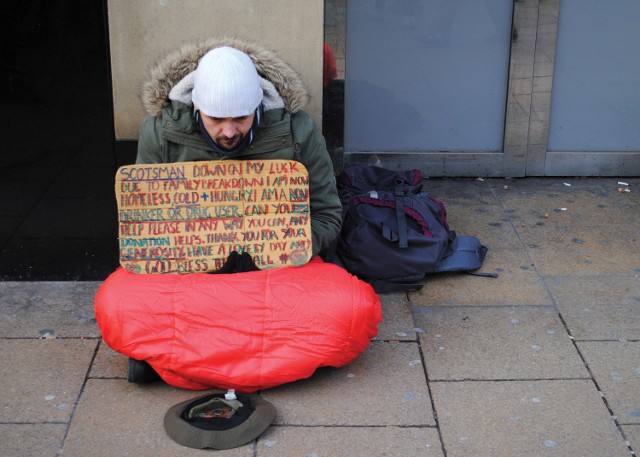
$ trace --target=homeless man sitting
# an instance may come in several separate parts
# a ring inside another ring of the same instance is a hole
[[[157,64],[152,70],[151,77],[143,87],[142,102],[149,116],[144,119],[140,130],[137,159],[137,164],[147,164],[226,159],[255,160],[283,159],[300,161],[306,168],[309,175],[310,208],[313,257],[329,245],[339,232],[341,221],[341,206],[336,189],[332,163],[323,136],[307,113],[302,110],[309,97],[300,76],[275,54],[259,46],[234,39],[208,40],[199,46],[186,46]],[[145,363],[130,359],[129,380],[153,380],[157,377]],[[236,272],[256,269],[247,253],[228,260],[223,268],[224,272]]]

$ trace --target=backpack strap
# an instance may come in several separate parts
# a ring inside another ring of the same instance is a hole
[[[396,187],[394,190],[396,213],[398,229],[399,244],[399,248],[408,248],[407,228],[407,224],[404,209],[404,192],[400,187]]]
[[[406,282],[408,283],[395,282],[387,281],[379,279],[373,279],[365,278],[365,281],[371,285],[376,293],[389,293],[394,292],[413,291],[417,291],[423,289],[424,284]]]

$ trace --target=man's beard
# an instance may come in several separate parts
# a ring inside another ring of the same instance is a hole
[[[240,133],[238,133],[231,138],[221,135],[215,138],[215,142],[222,148],[227,150],[231,150],[235,148],[243,141],[244,135]]]

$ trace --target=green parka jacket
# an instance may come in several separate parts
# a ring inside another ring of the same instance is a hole
[[[275,54],[255,44],[235,39],[211,39],[198,45],[186,46],[157,63],[152,69],[148,81],[143,85],[142,102],[149,115],[142,122],[139,137],[137,163],[143,164],[226,159],[241,160],[251,159],[260,160],[276,159],[297,160],[308,169],[313,256],[325,248],[339,233],[341,221],[341,205],[336,188],[332,162],[326,148],[325,140],[310,117],[301,109],[308,101],[307,92],[299,76]],[[191,93],[192,87],[192,74],[199,60],[208,50],[225,45],[239,49],[251,57],[262,79],[264,113],[255,139],[245,151],[231,157],[218,155],[204,139],[192,115]]]

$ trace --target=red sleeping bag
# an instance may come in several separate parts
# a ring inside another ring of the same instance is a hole
[[[147,361],[166,382],[177,387],[196,390],[213,388],[232,389],[248,393],[308,377],[320,366],[341,367],[353,361],[368,345],[377,332],[377,325],[381,320],[380,300],[371,287],[337,266],[315,259],[306,265],[227,275],[195,274],[181,275],[177,274],[149,275],[131,273],[120,268],[110,275],[97,292],[95,303],[96,318],[104,340],[111,348],[132,358]]]

